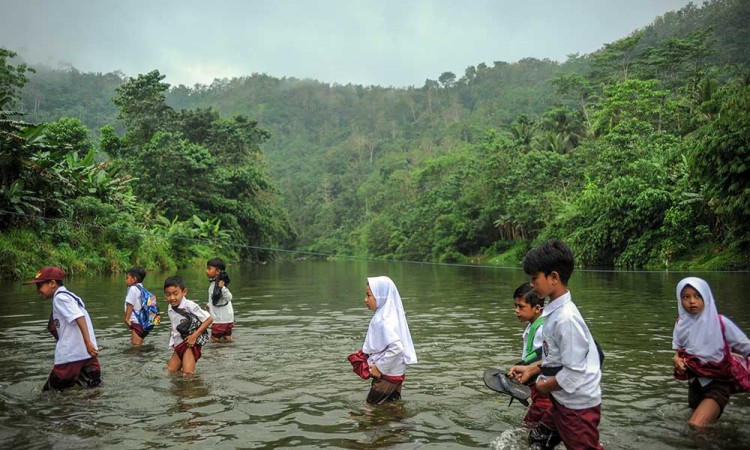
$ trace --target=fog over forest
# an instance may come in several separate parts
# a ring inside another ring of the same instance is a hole
[[[158,68],[170,84],[208,84],[215,78],[228,78],[262,72],[277,77],[311,78],[330,83],[393,86],[421,86],[427,78],[434,78],[446,71],[461,73],[466,66],[497,61],[514,62],[527,57],[564,61],[570,53],[588,54],[650,23],[655,17],[689,4],[688,0],[590,0],[517,2],[512,0],[481,0],[468,3],[454,0],[411,2],[392,0],[373,2],[339,0],[319,2],[297,0],[277,2],[231,0],[215,2],[169,0],[154,2],[142,0],[119,2],[24,0],[0,1],[0,45],[19,53],[27,62],[55,67],[72,66],[82,71],[103,72],[121,71],[130,77]]]

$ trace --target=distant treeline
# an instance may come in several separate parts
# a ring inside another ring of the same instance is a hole
[[[94,160],[132,180],[124,184],[136,202],[165,225],[188,219],[214,226],[203,234],[246,245],[277,246],[324,253],[442,261],[485,261],[515,265],[533,242],[552,237],[564,239],[574,248],[579,263],[585,266],[727,268],[748,267],[750,199],[750,126],[746,113],[750,108],[750,3],[740,0],[713,0],[698,8],[692,4],[656,19],[653,24],[588,55],[571,55],[565,63],[534,59],[469,66],[461,77],[448,71],[420,87],[400,88],[336,84],[261,75],[219,80],[209,85],[169,87],[157,71],[130,79],[121,74],[95,74],[40,68],[16,89],[24,116],[4,115],[18,121],[50,123],[38,137],[47,149],[96,148]],[[7,230],[38,230],[41,221],[0,216]],[[32,189],[21,174],[32,165],[20,164],[17,173],[30,197],[45,199],[52,194]],[[3,210],[12,207],[10,178],[3,177]],[[241,254],[234,248],[237,257],[267,258],[269,254],[246,248]],[[49,132],[66,124],[79,132]],[[100,196],[93,210],[111,204]]]

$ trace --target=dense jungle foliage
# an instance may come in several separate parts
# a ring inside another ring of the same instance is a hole
[[[263,249],[277,246],[311,252],[419,260],[517,265],[527,249],[540,240],[557,237],[572,245],[579,264],[590,267],[731,269],[749,267],[750,229],[750,4],[742,0],[715,0],[660,16],[652,24],[589,55],[571,55],[565,63],[534,59],[469,66],[461,77],[448,71],[418,87],[401,88],[336,84],[255,74],[201,85],[170,87],[157,70],[131,79],[120,73],[94,74],[38,67],[34,73],[0,49],[0,141],[2,157],[0,273],[12,277],[42,263],[77,264],[80,270],[116,270],[134,261],[161,266],[183,265],[217,251],[230,258],[267,258],[274,254]]]

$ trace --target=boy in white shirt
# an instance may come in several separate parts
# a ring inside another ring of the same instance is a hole
[[[543,328],[544,318],[542,314],[545,300],[536,295],[530,283],[526,282],[517,288],[513,295],[516,317],[521,321],[528,322],[523,334],[523,348],[521,360],[517,365],[529,365],[541,360],[541,356],[543,344]],[[522,421],[525,426],[532,428],[536,426],[544,415],[552,406],[548,395],[541,395],[532,382],[531,389],[531,403]]]
[[[195,372],[196,363],[200,359],[202,346],[207,339],[207,330],[212,322],[210,315],[194,302],[185,298],[188,291],[181,277],[171,276],[164,281],[164,295],[169,305],[168,314],[171,324],[171,329],[169,345],[174,351],[168,363],[167,369],[172,372],[180,370],[185,374],[191,374]]]
[[[135,346],[139,346],[143,344],[145,338],[150,332],[143,329],[135,315],[140,312],[142,305],[142,283],[146,275],[144,267],[136,266],[127,270],[126,275],[126,285],[128,288],[125,300],[125,310],[124,321],[126,325],[131,331],[131,344]]]
[[[550,301],[544,309],[543,348],[541,363],[525,366],[515,366],[510,373],[523,383],[538,374],[536,387],[540,393],[551,395],[552,407],[542,418],[539,425],[530,431],[529,440],[530,448],[543,449],[552,449],[562,440],[569,449],[601,449],[598,426],[601,418],[601,391],[600,387],[601,369],[599,352],[586,324],[571,297],[567,285],[574,268],[573,251],[559,239],[547,242],[528,252],[523,261],[524,272],[528,275],[535,292],[540,297],[549,297]]]
[[[101,385],[101,369],[97,356],[99,352],[91,320],[82,300],[63,286],[65,272],[57,267],[44,267],[37,273],[35,278],[23,284],[35,284],[40,297],[47,299],[51,298],[53,311],[48,328],[57,339],[53,369],[42,390],[52,389],[61,390],[72,387],[77,384],[86,387],[95,387]]]

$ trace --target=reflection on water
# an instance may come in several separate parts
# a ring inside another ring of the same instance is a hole
[[[131,448],[154,447],[415,449],[420,448],[467,448],[526,449],[526,431],[519,426],[525,408],[486,388],[481,378],[485,367],[507,367],[519,358],[523,325],[514,318],[511,292],[526,278],[521,271],[497,269],[358,262],[331,263],[309,262],[230,268],[236,315],[235,342],[206,345],[194,376],[167,373],[169,322],[157,327],[141,348],[132,348],[122,322],[124,287],[121,276],[69,280],[68,286],[84,298],[94,323],[101,352],[103,385],[100,389],[42,393],[40,389],[52,366],[54,342],[45,329],[50,303],[39,298],[33,288],[15,283],[0,284],[0,447],[5,448]],[[676,312],[675,285],[684,273],[605,273],[576,271],[570,287],[576,301],[605,352],[601,440],[607,449],[745,449],[750,436],[746,421],[750,408],[749,395],[733,397],[719,423],[704,435],[687,430],[687,387],[671,379],[671,334]],[[401,403],[373,407],[364,403],[370,384],[353,374],[345,356],[360,349],[370,316],[362,300],[366,275],[389,274],[400,288],[420,362],[408,370]],[[711,284],[720,310],[750,332],[750,303],[742,300],[750,285],[747,274],[702,274]],[[183,273],[191,298],[205,304],[206,281],[203,269]],[[148,274],[145,287],[158,294],[165,274]]]

